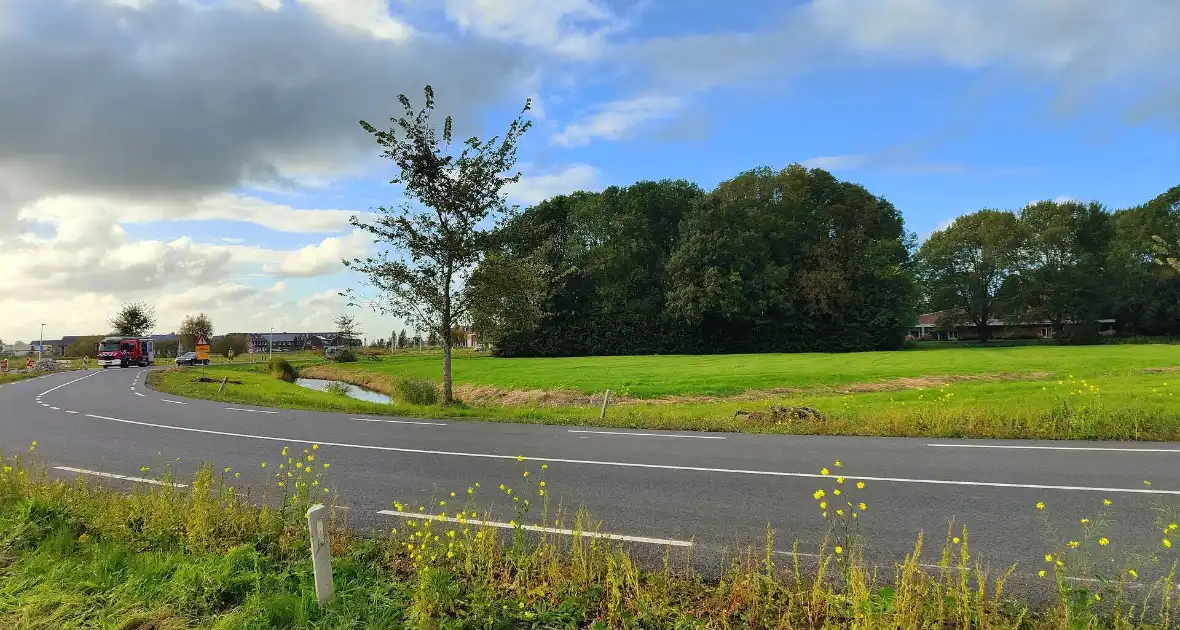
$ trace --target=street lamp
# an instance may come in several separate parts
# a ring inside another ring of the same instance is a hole
[[[43,356],[44,329],[45,325],[43,322],[41,325],[40,340],[38,348],[38,359],[40,360]]]
[[[268,346],[268,360],[273,359],[273,327],[271,327],[270,332]]]

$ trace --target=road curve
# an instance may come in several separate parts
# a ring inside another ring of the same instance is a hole
[[[62,475],[78,470],[140,478],[140,467],[170,464],[184,478],[206,460],[242,472],[242,483],[273,483],[273,469],[260,470],[262,460],[277,464],[281,447],[288,443],[299,452],[311,443],[319,443],[318,460],[331,462],[329,480],[356,526],[382,529],[398,524],[387,514],[394,502],[433,505],[480,482],[485,506],[505,522],[514,517],[510,501],[495,490],[501,483],[520,488],[525,465],[535,474],[542,462],[551,498],[573,508],[584,507],[603,522],[601,530],[656,547],[692,540],[700,557],[763,542],[768,524],[776,531],[779,551],[787,552],[796,539],[802,552],[814,552],[825,529],[812,494],[821,486],[831,492],[836,480],[818,477],[824,466],[867,484],[857,498],[869,504],[860,521],[875,560],[896,560],[909,550],[920,530],[927,532],[928,562],[934,562],[949,519],[969,526],[972,545],[994,568],[1019,563],[1021,572],[1035,572],[1039,556],[1050,544],[1034,504],[1043,500],[1066,532],[1083,516],[1094,517],[1108,498],[1118,519],[1106,535],[1121,545],[1158,543],[1151,505],[1180,505],[1180,444],[980,441],[660,432],[360,416],[250,407],[175,397],[146,389],[140,368],[62,373],[0,386],[0,443],[10,450],[38,441],[38,453]]]

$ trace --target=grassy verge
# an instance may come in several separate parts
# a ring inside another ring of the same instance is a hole
[[[857,393],[802,393],[751,400],[724,400],[709,402],[634,401],[611,407],[602,419],[598,405],[530,405],[472,404],[448,407],[412,405],[397,400],[396,378],[364,368],[318,366],[303,371],[316,377],[337,378],[396,396],[393,404],[378,404],[303,388],[274,379],[257,367],[183,369],[152,372],[148,385],[171,394],[251,405],[336,412],[626,428],[797,434],[1021,439],[1178,440],[1180,431],[1180,375],[1166,372],[1108,376],[1096,381],[1066,375],[1057,380],[964,382],[927,388]],[[224,375],[243,382],[217,393],[218,384],[193,382],[201,374],[220,380]],[[802,415],[789,409],[776,414],[774,408],[814,408],[820,415]]]
[[[799,555],[774,556],[774,533],[768,531],[764,548],[733,559],[720,581],[707,581],[669,554],[662,566],[639,562],[617,543],[590,536],[585,514],[565,515],[549,507],[545,467],[521,459],[521,485],[492,492],[489,501],[505,501],[517,514],[507,530],[486,525],[476,509],[486,492],[477,484],[431,506],[393,506],[413,518],[400,519],[388,533],[360,539],[337,521],[330,532],[337,597],[322,610],[315,604],[304,511],[332,481],[322,451],[314,446],[300,454],[284,447],[277,466],[261,469],[263,496],[249,497],[239,473],[206,465],[183,490],[167,483],[125,495],[86,480],[53,481],[25,457],[0,458],[0,628],[116,628],[122,630],[185,628],[651,628],[1169,628],[1173,622],[1175,555],[1169,547],[1127,555],[1118,565],[1093,561],[1119,548],[1101,536],[1103,524],[1063,527],[1083,543],[1065,540],[1048,548],[1042,585],[1051,593],[1047,606],[1029,607],[1004,587],[1013,570],[989,574],[977,551],[968,547],[966,529],[950,528],[940,552],[926,553],[920,536],[911,555],[893,567],[869,567],[858,524],[873,491],[852,479],[828,477],[816,492],[816,523],[828,532],[816,560],[803,561]],[[526,527],[537,520],[572,529],[573,535],[535,534]],[[1116,566],[1113,574],[1094,573],[1093,566]],[[1074,578],[1095,576],[1102,581],[1080,582]],[[1166,538],[1177,526],[1162,525]]]

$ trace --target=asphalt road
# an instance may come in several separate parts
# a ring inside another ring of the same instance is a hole
[[[479,481],[483,507],[501,522],[515,518],[510,499],[495,489],[502,483],[522,491],[522,470],[529,469],[536,481],[541,463],[552,500],[570,509],[585,508],[602,522],[601,532],[636,538],[629,544],[660,556],[668,544],[694,543],[693,559],[711,573],[723,556],[749,545],[762,546],[768,525],[776,531],[776,550],[788,553],[797,539],[801,553],[814,552],[826,528],[812,494],[821,486],[830,494],[836,480],[819,476],[824,466],[847,475],[846,487],[864,479],[866,490],[854,494],[869,505],[859,520],[875,562],[901,559],[922,530],[927,535],[925,562],[935,563],[949,520],[968,526],[973,553],[995,570],[1017,564],[1017,576],[1031,577],[1041,566],[1041,556],[1060,536],[1071,537],[1081,517],[1096,518],[1104,499],[1112,500],[1111,552],[1137,546],[1158,548],[1154,506],[1180,506],[1180,444],[980,441],[722,434],[591,430],[559,426],[383,418],[245,407],[175,397],[146,389],[140,368],[58,374],[0,386],[0,443],[10,451],[38,441],[37,452],[57,474],[75,474],[57,467],[140,477],[140,467],[170,463],[183,479],[206,460],[242,472],[241,483],[270,483],[283,445],[297,451],[318,442],[317,461],[332,463],[327,478],[347,508],[351,525],[368,530],[398,526],[401,519],[378,513],[400,503],[433,506]],[[1059,533],[1052,536],[1034,505],[1043,500]]]

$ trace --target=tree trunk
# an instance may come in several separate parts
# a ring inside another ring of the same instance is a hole
[[[449,405],[453,403],[452,380],[452,366],[451,368],[452,354],[451,341],[448,336],[444,338],[443,343],[443,405]]]

